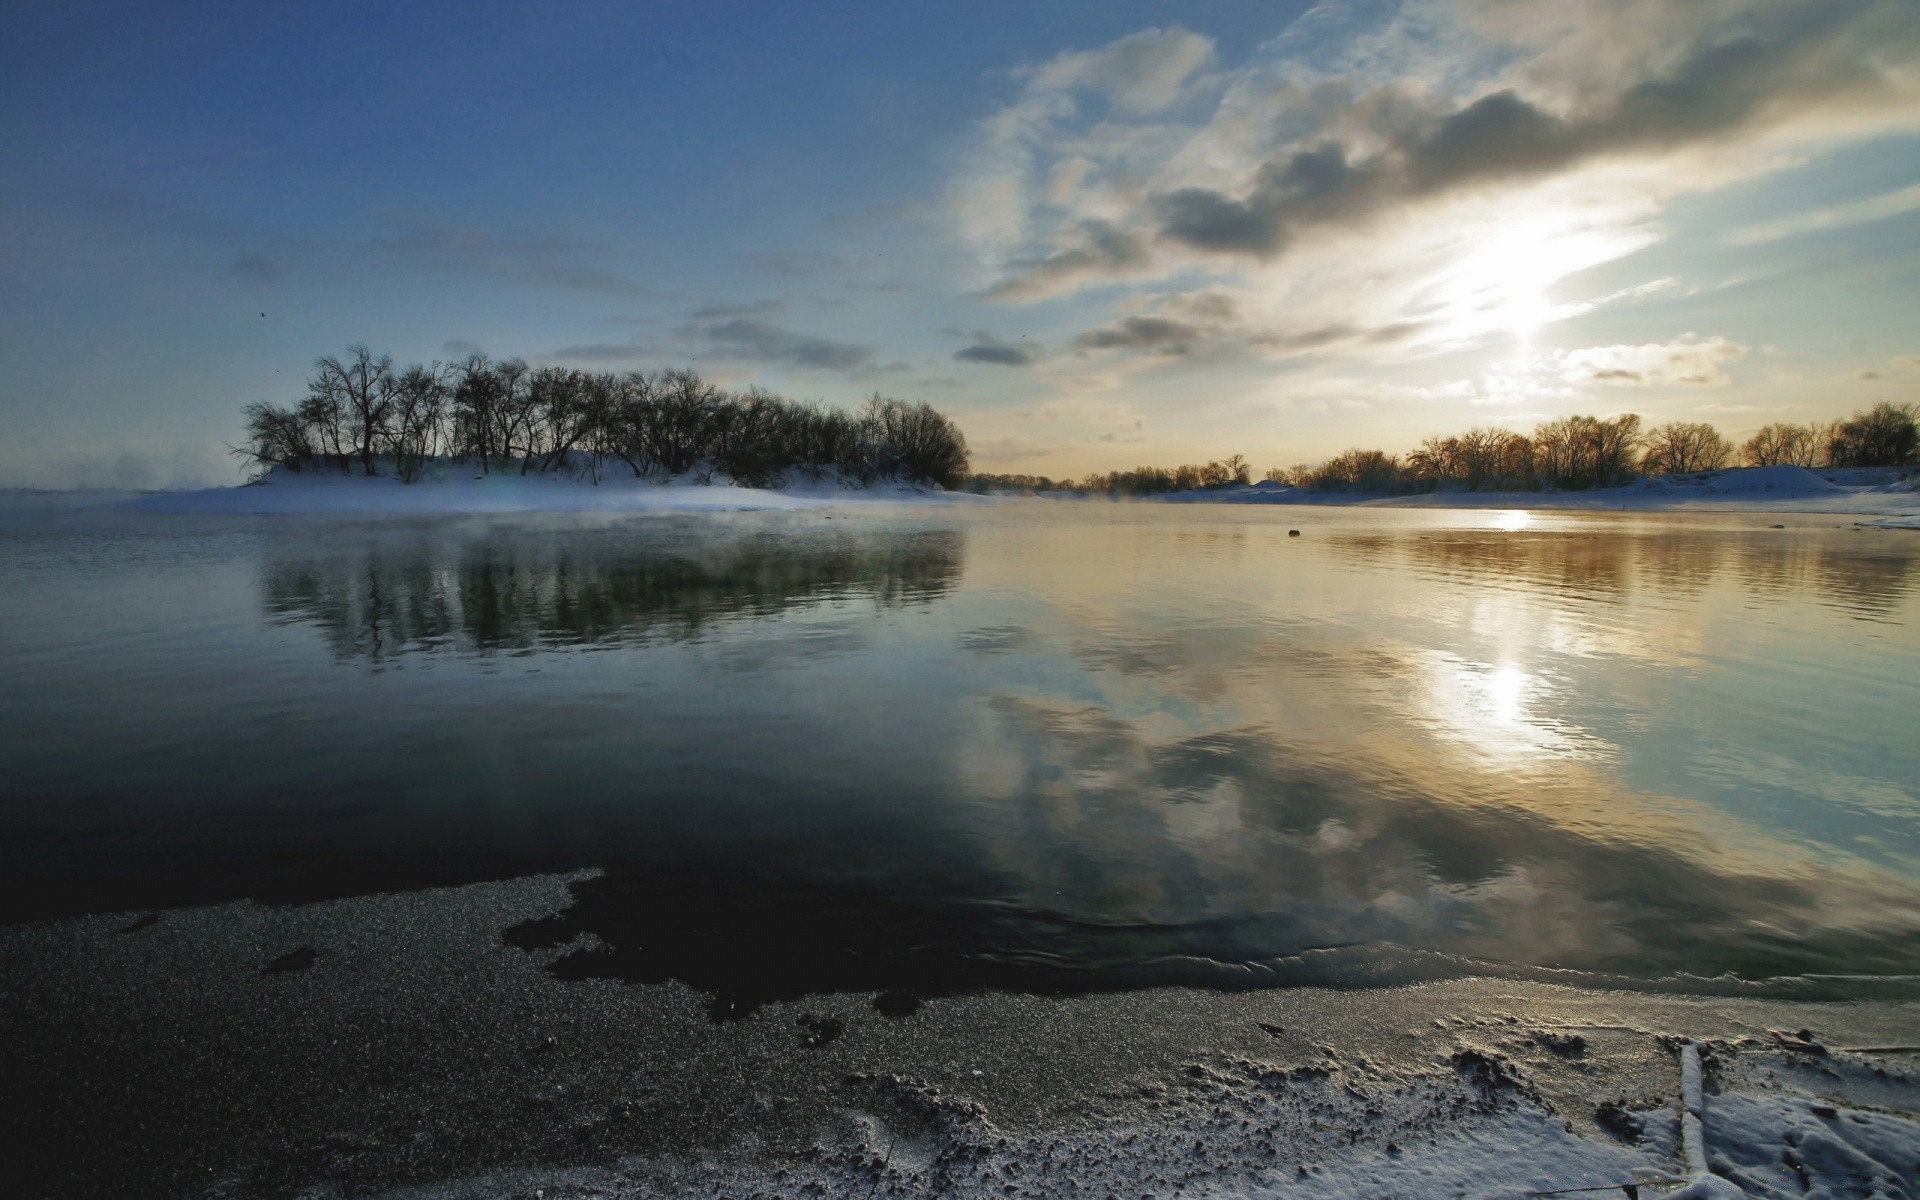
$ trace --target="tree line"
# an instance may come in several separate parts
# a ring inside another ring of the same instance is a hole
[[[603,470],[625,467],[638,477],[694,474],[706,483],[719,474],[746,486],[774,486],[793,470],[817,474],[834,471],[863,482],[891,477],[957,488],[967,479],[969,460],[965,438],[952,420],[929,405],[874,396],[858,412],[790,399],[758,388],[726,392],[685,368],[643,373],[590,372],[475,354],[458,363],[396,366],[391,358],[355,345],[344,355],[318,358],[304,397],[292,407],[259,402],[245,408],[246,443],[235,452],[263,467],[377,474],[389,469],[403,483],[417,482],[437,458],[476,465],[484,472],[541,473],[561,471],[598,481]]]
[[[1920,464],[1920,408],[1883,402],[1843,420],[1810,424],[1769,423],[1738,448],[1709,423],[1675,421],[1645,430],[1637,413],[1605,418],[1577,415],[1541,423],[1530,434],[1482,426],[1458,435],[1429,438],[1402,456],[1375,449],[1351,449],[1320,463],[1268,470],[1266,480],[1324,492],[1416,493],[1438,490],[1501,491],[1576,490],[1621,485],[1643,475],[1696,473],[1734,466],[1897,467]],[[1141,496],[1249,483],[1250,472],[1242,456],[1204,464],[1091,474],[1080,480],[1028,475],[974,475],[967,483],[971,491],[1069,491],[1118,496]]]

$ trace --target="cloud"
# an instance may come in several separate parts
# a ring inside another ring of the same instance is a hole
[[[1182,357],[1189,353],[1193,342],[1202,336],[1202,331],[1190,324],[1162,317],[1146,316],[1128,316],[1106,326],[1080,334],[1074,340],[1074,345],[1088,350],[1131,349]]]
[[[453,339],[443,343],[441,353],[451,359],[463,359],[479,353],[483,353],[483,348],[477,343],[462,339]]]
[[[372,243],[375,254],[392,265],[410,270],[444,274],[488,276],[521,285],[577,291],[630,298],[645,294],[641,285],[584,263],[605,255],[605,249],[592,242],[558,234],[496,229],[405,214],[388,213],[383,216],[397,231]]]
[[[1004,438],[970,439],[970,447],[976,459],[983,462],[1001,465],[1031,461],[1052,456],[1055,451],[1054,447],[1037,443],[1024,439]]]
[[[1750,226],[1733,234],[1728,240],[1736,245],[1750,245],[1778,240],[1799,234],[1851,227],[1876,221],[1920,209],[1920,183],[1883,194],[1810,210],[1772,221]]]
[[[1096,50],[1064,52],[1029,74],[1029,95],[1085,89],[1096,91],[1118,108],[1140,114],[1157,112],[1178,100],[1192,77],[1212,60],[1214,46],[1210,38],[1176,27],[1150,29],[1122,38]]]
[[[1723,386],[1732,382],[1723,365],[1747,356],[1749,348],[1719,336],[1702,340],[1690,336],[1670,343],[1595,347],[1565,352],[1559,357],[1558,374],[1569,383],[1643,387],[1658,386]]]
[[[1009,276],[988,290],[988,298],[1014,300],[1042,298],[1075,287],[1089,280],[1117,277],[1144,270],[1154,263],[1146,235],[1122,230],[1107,221],[1090,219],[1080,223],[1067,237],[1069,246],[1032,258],[1014,260]]]
[[[987,295],[1025,302],[1112,280],[1155,277],[1195,268],[1223,272],[1278,262],[1326,240],[1370,229],[1460,218],[1457,210],[1579,177],[1610,180],[1599,195],[1567,188],[1568,204],[1646,212],[1664,197],[1779,166],[1781,156],[1745,151],[1766,138],[1856,137],[1920,124],[1920,93],[1907,66],[1920,54],[1920,27],[1907,0],[1842,0],[1812,5],[1733,0],[1667,6],[1517,5],[1499,0],[1461,0],[1452,6],[1408,0],[1372,27],[1317,9],[1242,68],[1188,81],[1174,62],[1131,102],[1095,123],[1059,89],[1070,85],[1127,88],[1095,81],[1136,50],[1129,39],[1059,58],[1033,75],[1025,95],[982,125],[986,143],[961,181],[964,235],[1001,268]],[[1183,125],[1160,111],[1176,97],[1214,96],[1204,121]]]
[[[618,342],[614,343],[586,343],[564,346],[545,356],[551,359],[565,361],[599,363],[628,363],[659,357],[657,348],[635,342]]]
[[[1043,349],[1035,343],[1008,341],[982,331],[975,334],[974,343],[954,353],[953,358],[957,361],[1017,367],[1031,366],[1043,355]]]
[[[877,353],[874,348],[795,332],[756,317],[737,316],[694,327],[690,332],[706,342],[721,356],[747,361],[775,363],[804,368],[850,372],[868,365]]]

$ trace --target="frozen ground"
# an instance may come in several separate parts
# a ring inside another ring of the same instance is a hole
[[[598,480],[561,473],[519,475],[512,471],[487,473],[445,462],[431,467],[425,479],[405,485],[388,472],[371,477],[315,469],[294,473],[276,468],[255,484],[186,492],[158,493],[131,500],[127,506],[145,512],[213,515],[290,514],[409,514],[541,511],[566,512],[684,512],[794,509],[868,500],[969,502],[977,498],[889,480],[863,486],[837,477],[797,478],[779,489],[742,488],[720,479],[702,485],[692,473],[671,479],[637,478],[622,465],[603,471]]]
[[[887,1092],[918,1124],[897,1129],[864,1112],[847,1110],[821,1139],[792,1156],[770,1156],[751,1143],[697,1159],[633,1159],[611,1168],[502,1174],[392,1191],[390,1200],[468,1200],[525,1195],[633,1200],[648,1196],[1283,1197],[1365,1200],[1381,1197],[1516,1197],[1560,1194],[1716,1197],[1911,1197],[1920,1194],[1920,1128],[1910,1111],[1917,1093],[1905,1067],[1858,1055],[1830,1056],[1814,1066],[1745,1039],[1707,1047],[1718,1063],[1718,1092],[1707,1099],[1706,1151],[1713,1182],[1686,1189],[1675,1108],[1660,1096],[1621,1097],[1599,1103],[1607,1128],[1583,1135],[1531,1086],[1512,1060],[1498,1054],[1464,1049],[1432,1069],[1395,1069],[1335,1055],[1293,1066],[1242,1058],[1188,1065],[1172,1082],[1138,1089],[1148,1111],[1117,1120],[1101,1120],[1102,1103],[1088,1104],[1090,1120],[1066,1130],[1001,1130],[979,1105],[945,1096],[940,1088],[889,1074],[849,1078]],[[1573,1047],[1583,1039],[1561,1031],[1517,1040]]]
[[[511,1198],[699,1196],[1100,1196],[1507,1197],[1677,1177],[1678,1046],[1689,1037],[1705,1043],[1709,1162],[1751,1196],[1917,1196],[1920,1177],[1920,1004],[1903,993],[1842,1002],[1644,993],[1477,978],[1391,989],[1214,992],[1172,988],[1066,997],[977,992],[888,1005],[869,992],[808,996],[715,1024],[702,996],[681,985],[557,979],[544,965],[565,948],[528,952],[503,943],[501,930],[565,904],[565,878],[545,877],[283,908],[248,904],[70,919],[0,929],[0,1089],[12,1180],[31,1196]],[[1778,1048],[1767,1031],[1806,1026],[1833,1050],[1825,1055]]]
[[[1319,493],[1269,482],[1205,492],[1180,493],[1166,498],[1172,502],[1210,502],[1244,504],[1315,504],[1405,507],[1532,508],[1646,511],[1688,510],[1705,511],[1761,509],[1783,512],[1849,514],[1883,517],[1877,524],[1891,527],[1920,526],[1920,491],[1912,474],[1892,469],[1811,470],[1790,466],[1740,468],[1686,475],[1649,477],[1621,487],[1574,492],[1440,492],[1402,496]]]

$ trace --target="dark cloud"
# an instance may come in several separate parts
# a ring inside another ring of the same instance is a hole
[[[1184,355],[1190,352],[1192,342],[1202,335],[1199,329],[1186,323],[1161,317],[1143,316],[1129,316],[1103,327],[1085,332],[1074,339],[1074,345],[1084,349],[1136,349],[1171,355]]]
[[[691,315],[694,321],[722,321],[735,318],[764,316],[778,311],[785,306],[781,300],[763,300],[736,304],[712,304],[696,309]]]
[[[988,297],[998,299],[1026,299],[1093,277],[1116,274],[1146,266],[1151,259],[1149,238],[1137,232],[1125,231],[1107,221],[1087,220],[1077,225],[1074,239],[1077,244],[1045,256],[1014,262],[1012,276],[988,291]]]
[[[973,362],[1020,367],[1032,365],[1035,360],[1031,352],[1024,347],[1004,345],[993,346],[985,345],[972,345],[955,352],[954,357],[956,361]]]
[[[1403,341],[1427,327],[1432,322],[1408,321],[1385,325],[1367,331],[1363,336],[1363,340],[1371,344],[1379,345]]]
[[[636,343],[588,343],[566,346],[556,350],[546,357],[556,360],[577,362],[620,363],[633,362],[656,357],[655,349]]]
[[[496,229],[399,214],[386,215],[398,232],[373,242],[375,255],[402,268],[438,273],[489,276],[525,285],[629,297],[645,294],[641,285],[584,263],[605,254],[605,249],[590,242],[558,234]]]
[[[1008,341],[982,331],[975,334],[974,343],[956,352],[953,357],[957,361],[1016,367],[1032,366],[1043,354],[1042,348],[1035,344],[1023,341]]]
[[[741,360],[778,363],[807,368],[843,371],[856,370],[869,364],[875,355],[874,348],[794,332],[755,317],[741,316],[696,327],[694,332],[722,355]]]
[[[1273,333],[1258,335],[1250,339],[1251,344],[1264,348],[1286,352],[1310,350],[1361,336],[1362,330],[1352,324],[1337,323],[1303,331],[1290,333]]]

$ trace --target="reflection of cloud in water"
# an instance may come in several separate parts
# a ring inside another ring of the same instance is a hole
[[[264,604],[276,618],[316,625],[339,656],[373,658],[444,649],[477,655],[531,649],[604,648],[698,637],[730,622],[770,616],[796,608],[860,601],[887,607],[935,600],[960,580],[965,535],[958,531],[745,533],[676,541],[665,526],[658,531],[581,528],[545,533],[493,529],[471,539],[425,533],[388,535],[343,556],[301,555],[270,560],[263,580]],[[789,650],[802,657],[844,645],[851,634],[844,629],[807,631]]]
[[[1619,791],[1593,772],[1567,769],[1559,780],[1522,779],[1445,762],[1388,739],[1370,746],[1309,745],[1257,725],[1157,740],[1104,709],[1009,698],[996,701],[997,735],[969,755],[1002,764],[975,782],[996,791],[994,846],[1032,902],[1057,906],[1092,925],[1126,930],[1137,951],[1240,961],[1318,946],[1380,942],[1517,963],[1646,974],[1772,974],[1843,969],[1904,970],[1920,950],[1920,891],[1873,871],[1833,870],[1785,845],[1731,841],[1723,819],[1694,805]]]

